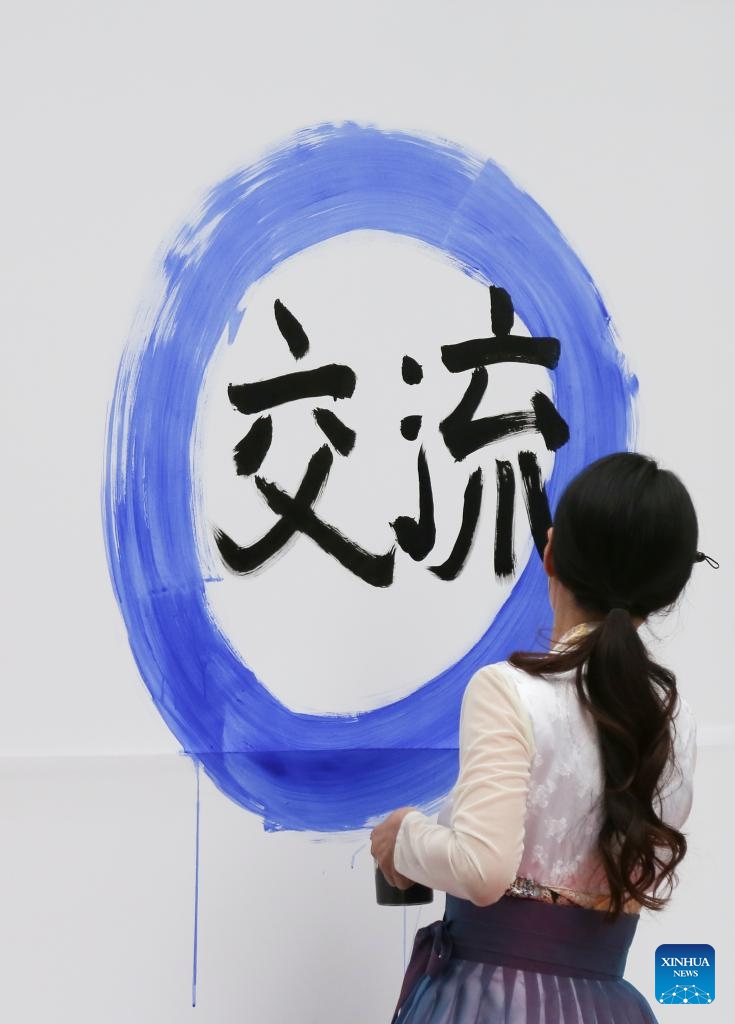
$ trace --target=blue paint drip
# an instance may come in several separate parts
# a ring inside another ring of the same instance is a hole
[[[411,237],[442,252],[473,279],[506,287],[531,334],[557,336],[563,345],[560,363],[552,378],[557,407],[571,427],[571,441],[557,453],[547,489],[553,506],[566,482],[593,459],[632,443],[634,383],[616,347],[609,316],[590,276],[548,215],[497,167],[445,142],[347,124],[304,131],[255,165],[229,178],[211,190],[197,219],[183,227],[163,262],[164,294],[148,312],[148,327],[134,332],[118,373],[109,419],[104,490],[104,528],[110,572],[138,668],[163,717],[187,753],[195,755],[217,786],[238,804],[262,816],[267,829],[338,831],[358,828],[402,803],[430,809],[456,780],[459,707],[466,684],[478,667],[505,659],[513,649],[536,647],[538,633],[550,625],[544,574],[539,560],[532,557],[505,603],[478,642],[462,658],[400,701],[363,713],[319,716],[292,712],[278,701],[239,657],[220,630],[208,606],[195,533],[190,450],[198,401],[207,366],[227,326],[236,323],[246,289],[284,260],[320,242],[354,230],[373,229]]]
[[[199,906],[199,876],[200,854],[200,764],[195,759],[196,783],[196,827],[195,850],[195,878],[194,911],[193,963],[192,974],[192,1006],[196,1007],[196,995],[198,964],[198,928]]]
[[[352,855],[350,865],[351,870],[354,870],[355,866],[355,862],[358,855],[366,848],[367,844],[362,844]]]

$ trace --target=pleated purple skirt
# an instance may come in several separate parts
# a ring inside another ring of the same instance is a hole
[[[658,1024],[646,998],[622,976],[640,915],[624,914],[615,922],[607,922],[604,912],[508,896],[484,909],[447,895],[445,918],[418,931],[393,1021],[397,1024],[626,1024]]]

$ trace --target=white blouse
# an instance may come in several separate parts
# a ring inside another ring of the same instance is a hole
[[[460,721],[460,772],[455,786],[442,807],[436,823],[419,811],[408,812],[399,828],[394,855],[395,869],[410,879],[484,906],[498,901],[516,880],[532,880],[587,906],[604,905],[609,888],[595,845],[602,821],[603,774],[595,722],[579,701],[572,672],[542,678],[531,675],[504,662],[480,669],[469,682],[463,700]],[[696,723],[690,706],[680,694],[674,715],[674,763],[667,766],[657,809],[666,823],[680,829],[691,809],[696,758]]]

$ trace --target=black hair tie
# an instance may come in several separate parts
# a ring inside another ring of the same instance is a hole
[[[705,561],[714,569],[719,569],[719,564],[716,560],[700,551],[695,553],[695,562],[699,563]]]

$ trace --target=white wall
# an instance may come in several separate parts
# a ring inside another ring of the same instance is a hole
[[[320,122],[350,120],[442,136],[499,163],[552,217],[590,271],[613,317],[621,348],[640,381],[638,446],[681,474],[698,504],[702,548],[722,562],[718,573],[700,565],[680,609],[656,631],[700,722],[698,791],[688,830],[691,850],[670,910],[642,917],[627,976],[652,999],[654,949],[661,942],[710,942],[721,966],[711,1020],[728,1020],[731,897],[724,883],[733,828],[722,799],[735,745],[735,717],[727,670],[732,567],[730,279],[733,208],[731,6],[724,3],[391,3],[235,4],[37,4],[14,9],[2,34],[3,373],[4,705],[0,734],[3,1010],[13,1022],[183,1022],[389,1020],[418,915],[374,906],[367,830],[338,836],[264,832],[260,820],[232,803],[202,774],[197,1007],[192,1009],[196,784],[194,767],[163,723],[139,677],[109,581],[101,529],[100,494],[106,414],[122,349],[160,247],[211,186],[294,130]],[[303,701],[319,707],[330,699],[316,677]],[[437,659],[457,657],[458,633]],[[658,1007],[660,1021],[674,1020],[674,1010]]]

